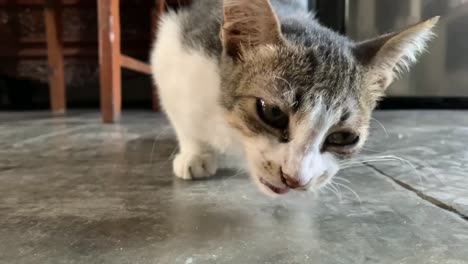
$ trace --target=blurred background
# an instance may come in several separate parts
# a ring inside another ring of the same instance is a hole
[[[425,54],[409,75],[395,83],[389,90],[389,98],[380,105],[384,108],[468,108],[468,0],[333,0],[303,0],[304,7],[315,10],[317,17],[326,25],[347,35],[356,40],[361,40],[401,28],[436,15],[441,15],[442,19],[437,29],[437,38],[431,44],[429,53]],[[44,4],[51,1],[29,0],[0,0],[0,109],[20,110],[25,109],[48,109],[50,104],[49,99],[48,76],[50,72],[48,65],[44,15]],[[96,0],[63,0],[61,13],[65,79],[67,108],[99,108],[99,82],[98,41]],[[151,10],[159,1],[129,0],[121,0],[121,40],[122,52],[141,61],[147,61],[153,33],[154,15]],[[129,70],[122,69],[122,101],[124,109],[129,108],[152,109],[152,83],[149,76]],[[173,8],[189,3],[189,1],[173,0],[166,3]]]
[[[0,5],[0,107],[5,108],[19,109],[30,108],[49,108],[48,70],[45,22],[44,17],[44,1],[15,1],[1,0]],[[65,70],[65,81],[67,96],[67,104],[68,108],[81,107],[97,108],[99,104],[98,32],[97,1],[93,0],[60,1],[62,5],[61,19],[62,25],[62,39],[64,44]],[[121,0],[121,46],[124,53],[147,62],[151,43],[152,11],[155,1],[141,0]],[[151,108],[151,85],[150,78],[146,75],[123,69],[122,76],[122,94],[124,106],[138,106],[144,108]]]

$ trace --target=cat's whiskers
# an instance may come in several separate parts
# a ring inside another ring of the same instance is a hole
[[[403,158],[391,155],[386,157],[392,159],[405,163],[411,167],[412,169],[417,175],[422,186],[423,182],[422,178],[423,179],[420,172],[414,164],[408,160]]]
[[[434,168],[428,162],[418,159],[416,160],[413,161],[413,162],[422,164],[424,167],[425,168],[429,169],[433,177],[434,176],[440,183],[444,183],[440,177],[438,177],[436,173]],[[393,155],[391,152],[395,153],[403,151],[408,150],[408,148],[400,148],[398,149],[394,149],[387,151],[380,152],[381,155],[385,155],[390,157],[394,157],[400,159],[406,159],[408,162],[410,159],[410,157],[406,157],[404,158],[400,156]],[[385,154],[389,153],[388,154],[388,155]]]
[[[274,78],[282,81],[287,84],[288,88],[284,93],[283,91],[283,98],[288,102],[290,102],[290,107],[293,107],[295,103],[296,103],[294,94],[295,96],[294,90],[290,82],[283,78],[279,76],[275,75]],[[277,89],[276,85],[275,88],[276,89]]]
[[[226,187],[227,181],[228,180],[232,178],[234,178],[238,176],[246,173],[247,172],[246,170],[242,168],[238,168],[234,173],[233,175],[228,176],[221,180],[221,183],[216,190],[217,191],[218,191],[222,188]],[[240,191],[243,193],[243,190]],[[245,196],[244,194],[243,196]]]
[[[333,177],[333,179],[340,180],[350,184],[352,182],[349,180],[338,176],[334,176],[336,177]]]
[[[365,165],[366,161],[367,163],[374,162],[382,162],[393,161],[396,159],[384,158],[377,158],[379,157],[372,159],[362,160],[350,162],[340,164],[341,169],[353,167],[358,167],[356,166],[351,166],[354,165]]]
[[[381,153],[381,151],[376,150],[363,147],[362,146],[362,150],[369,151],[377,153]]]
[[[340,186],[348,190],[349,191],[356,197],[360,204],[362,204],[362,201],[359,195],[350,187],[344,184],[337,182],[333,182],[332,180],[332,183],[338,185],[336,186]]]
[[[383,130],[387,138],[388,138],[389,135],[387,130],[384,126],[380,121],[373,117],[371,117],[371,120],[374,120],[379,126],[380,124],[380,126]]]
[[[390,155],[388,156],[384,156],[384,158],[387,158],[393,160],[399,161],[405,163],[410,166],[413,171],[415,172],[419,179],[421,185],[423,185],[423,178],[420,171],[417,168],[412,162],[408,160],[397,156]],[[366,160],[364,163],[368,163]]]
[[[293,91],[294,90],[290,82],[283,78],[279,76],[275,75],[274,78],[280,80],[284,82],[288,85],[289,91]]]
[[[175,157],[178,149],[178,147],[174,147],[174,148],[168,158],[164,160],[164,161],[160,163],[159,169],[160,169],[169,162],[173,160],[174,160]]]
[[[152,149],[151,149],[149,161],[151,165],[153,162],[153,155],[155,148],[156,142],[158,138],[158,135],[156,135],[153,140]]]
[[[329,185],[327,185],[324,187],[325,189],[330,191],[336,195],[340,202],[340,203],[342,202],[342,198],[340,193],[339,192],[334,185],[332,189],[331,185],[332,186],[331,182]]]
[[[153,157],[156,145],[156,143],[161,137],[169,128],[165,128],[159,131],[159,133],[155,135],[155,137],[153,139],[152,149],[151,149],[149,162],[152,163],[153,163]]]
[[[418,177],[420,184],[423,185],[424,176],[418,168],[409,159],[393,155],[384,155],[382,156],[371,156],[367,159],[361,157],[348,162],[341,163],[340,166],[343,169],[362,166],[373,166],[369,163],[398,161],[406,164],[415,172]],[[431,171],[430,175],[437,179],[440,183],[444,183],[437,175],[434,170],[432,166],[426,162],[420,160],[414,161],[423,164],[425,168],[427,168]]]
[[[228,179],[236,177],[243,174],[247,173],[248,172],[244,169],[240,168],[232,175],[227,177],[226,179]]]

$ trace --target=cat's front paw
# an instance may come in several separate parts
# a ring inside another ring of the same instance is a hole
[[[173,162],[173,166],[174,174],[178,177],[186,180],[190,180],[194,179],[207,177],[212,176],[216,173],[217,167],[217,159],[215,155],[211,154],[200,154],[196,155],[190,154],[180,153],[176,155],[176,156]]]

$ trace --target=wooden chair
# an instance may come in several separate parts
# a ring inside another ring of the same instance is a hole
[[[102,120],[106,123],[111,123],[119,119],[121,111],[121,67],[126,68],[151,75],[151,70],[150,65],[125,55],[121,53],[120,42],[120,15],[119,0],[97,0],[98,8],[99,53],[100,77],[100,99]],[[153,13],[153,19],[158,19],[160,14],[165,11],[166,0],[158,0]],[[153,109],[158,109],[158,99],[155,91],[153,94]],[[154,23],[153,28],[156,28],[156,23]]]
[[[148,74],[152,74],[149,64],[140,61],[121,53],[120,44],[120,15],[119,0],[97,0],[98,24],[99,59],[100,73],[100,104],[103,123],[111,123],[118,120],[121,112],[121,67]],[[51,109],[53,113],[60,114],[66,112],[66,91],[64,73],[64,50],[62,36],[61,5],[78,3],[80,0],[0,0],[0,4],[3,6],[10,4],[18,5],[23,4],[44,6],[44,14],[46,33],[47,53],[49,68],[49,78],[50,100]],[[152,28],[155,32],[156,26],[156,21],[159,17],[166,7],[166,0],[151,0],[156,2],[152,12],[153,24]],[[155,91],[153,94],[153,109],[158,110],[158,99]],[[178,2],[183,2],[188,0],[175,0]]]
[[[61,114],[65,112],[66,106],[65,84],[64,75],[64,60],[62,39],[61,6],[60,1],[56,0],[0,0],[0,8],[5,7],[14,7],[19,9],[24,6],[35,6],[44,7],[43,11],[44,15],[46,36],[46,43],[47,47],[46,54],[49,66],[48,73],[50,96],[50,104],[52,112],[56,114]],[[30,56],[34,57],[43,54],[41,48],[35,48],[23,50],[20,43],[19,36],[18,39],[13,41],[13,46],[10,42],[2,56],[19,58],[20,56],[26,57]],[[18,42],[15,47],[15,42]]]
[[[50,103],[52,112],[56,114],[61,114],[65,112],[66,106],[65,80],[64,77],[64,62],[62,38],[62,32],[61,13],[60,4],[55,0],[46,0],[45,3],[44,13],[46,32],[47,54],[49,67],[49,77]]]

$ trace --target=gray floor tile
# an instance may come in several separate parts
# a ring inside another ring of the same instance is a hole
[[[376,131],[367,148],[377,149],[379,155],[404,156],[414,164],[414,169],[402,163],[373,163],[343,170],[336,180],[351,189],[341,186],[339,193],[325,189],[317,196],[310,193],[292,193],[285,197],[274,199],[262,195],[244,174],[239,174],[236,170],[224,169],[213,179],[185,183],[172,177],[170,157],[176,148],[176,142],[171,128],[162,116],[150,113],[126,112],[122,123],[115,125],[101,125],[98,114],[88,113],[58,119],[36,118],[14,113],[16,121],[0,115],[1,131],[11,131],[0,136],[0,263],[347,263],[468,263],[468,222],[461,217],[422,198],[415,192],[395,183],[396,179],[463,212],[468,184],[463,173],[466,169],[466,148],[460,139],[468,136],[464,112],[381,112],[375,116],[385,125],[388,135]],[[418,172],[423,176],[423,184],[419,183]],[[429,175],[430,170],[443,181]]]

